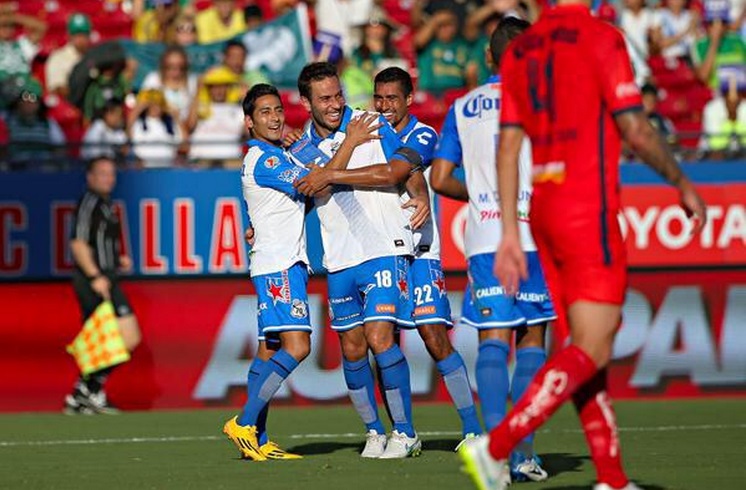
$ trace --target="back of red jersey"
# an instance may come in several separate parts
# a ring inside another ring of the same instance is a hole
[[[579,5],[557,6],[544,12],[539,21],[511,44],[502,61],[503,92],[502,126],[521,126],[531,139],[533,151],[534,194],[532,204],[532,210],[552,209],[561,204],[565,217],[607,211],[614,212],[620,208],[618,168],[621,144],[613,116],[625,111],[642,109],[640,96],[622,34],[614,27],[591,16],[587,7]]]

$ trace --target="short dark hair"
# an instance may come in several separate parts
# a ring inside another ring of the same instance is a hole
[[[381,83],[388,83],[399,82],[400,86],[404,92],[404,96],[409,96],[414,90],[412,79],[408,72],[399,67],[390,67],[383,70],[376,75],[374,81],[374,85]]]
[[[651,83],[648,82],[644,84],[643,85],[640,90],[642,95],[649,94],[651,94],[657,96],[658,92],[658,90],[656,86]]]
[[[338,78],[337,68],[329,62],[313,62],[304,66],[298,78],[298,89],[301,97],[309,99],[311,98],[311,81],[319,81],[333,77]]]
[[[111,163],[116,167],[116,162],[111,158],[103,155],[91,159],[86,162],[86,174],[91,173],[95,168],[98,163],[106,161]]]
[[[521,34],[531,26],[528,21],[514,17],[506,17],[501,20],[491,37],[489,45],[491,57],[495,67],[500,66],[500,61],[510,42]]]
[[[245,52],[243,53],[248,53],[247,47],[246,46],[243,42],[236,40],[230,40],[225,43],[225,45],[223,49],[223,54],[227,53],[228,50],[233,47],[237,47],[243,50]]]
[[[244,115],[251,117],[255,108],[256,101],[261,97],[267,95],[273,95],[280,98],[280,95],[277,88],[268,84],[260,83],[254,85],[246,94],[243,100],[242,104]]]

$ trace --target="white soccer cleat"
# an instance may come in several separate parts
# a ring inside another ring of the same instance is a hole
[[[420,455],[422,445],[418,436],[410,437],[403,433],[393,430],[388,439],[385,450],[379,459],[401,459],[409,457],[415,457]]]
[[[619,489],[615,489],[609,485],[605,483],[599,483],[594,486],[592,490],[642,490],[642,489],[630,481],[627,485]]]
[[[464,437],[457,445],[454,450],[454,452],[458,452],[461,447],[467,440],[476,438],[478,435],[474,433],[467,433]]]
[[[459,449],[458,454],[464,464],[462,470],[469,475],[478,490],[506,490],[511,482],[509,467],[506,459],[496,460],[489,454],[489,436],[478,436],[476,438],[465,440]]]
[[[380,458],[383,454],[386,448],[387,438],[385,434],[378,434],[377,430],[370,429],[366,435],[366,444],[360,456],[364,458]]]
[[[544,481],[548,478],[548,474],[540,465],[536,458],[532,457],[514,465],[511,471],[521,476],[525,477],[525,479],[536,482]]]

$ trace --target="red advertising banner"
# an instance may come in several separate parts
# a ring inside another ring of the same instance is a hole
[[[110,398],[125,409],[169,408],[241,405],[245,398],[244,387],[250,361],[256,345],[256,300],[248,280],[238,279],[129,281],[123,286],[135,310],[143,332],[143,342],[129,362],[114,373],[109,384]],[[611,394],[617,397],[657,397],[746,395],[746,339],[741,330],[746,321],[746,271],[737,271],[699,272],[633,273],[625,309],[625,322],[615,345],[614,362],[610,370]],[[61,410],[63,398],[78,375],[73,361],[64,348],[80,328],[79,311],[70,285],[66,283],[0,284],[0,345],[4,346],[0,361],[1,381],[0,411]],[[314,328],[312,353],[276,395],[286,403],[304,404],[346,400],[346,389],[341,371],[338,340],[328,325],[325,279],[319,277],[310,283],[310,314]],[[409,360],[413,392],[418,400],[448,400],[445,389],[416,331],[403,333],[402,347]],[[472,371],[476,361],[477,343],[475,331],[465,326],[451,330],[452,341]],[[448,277],[452,308],[456,316],[461,309],[465,277]]]
[[[746,265],[746,183],[729,183],[722,185],[697,185],[708,207],[708,223],[700,235],[691,235],[691,225],[683,209],[679,206],[677,192],[669,186],[653,185],[622,186],[622,210],[620,221],[627,240],[629,266],[634,267],[653,266],[657,267],[676,266]],[[448,199],[440,198],[439,205],[441,220],[442,259],[445,270],[464,270],[465,264],[463,240],[467,214],[466,204]]]

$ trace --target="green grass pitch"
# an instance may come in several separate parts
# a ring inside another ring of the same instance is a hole
[[[226,410],[167,411],[127,413],[115,416],[68,416],[53,414],[0,414],[0,489],[227,489],[265,490],[471,489],[452,450],[459,439],[459,424],[452,406],[445,404],[415,404],[415,421],[424,441],[423,455],[417,459],[388,461],[362,460],[358,455],[363,439],[361,426],[351,406],[272,408],[269,421],[272,437],[284,447],[305,454],[305,460],[254,463],[240,460],[234,446],[221,434],[222,423],[234,413]],[[689,401],[625,402],[616,403],[626,469],[636,482],[646,489],[746,489],[746,399]],[[540,431],[536,445],[551,476],[548,482],[515,484],[514,489],[590,489],[595,476],[575,414],[565,407]]]

